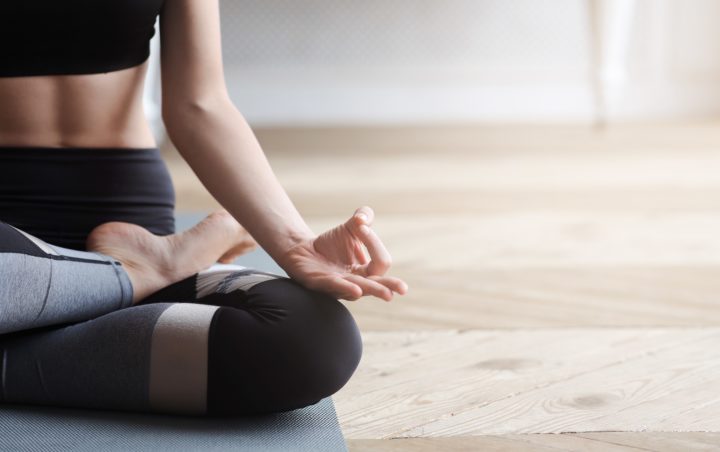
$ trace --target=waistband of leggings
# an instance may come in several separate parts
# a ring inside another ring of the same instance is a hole
[[[94,160],[112,159],[133,160],[155,160],[160,158],[160,151],[158,147],[135,148],[133,147],[55,147],[33,146],[0,146],[0,160],[32,160],[36,159],[45,161],[59,159],[65,161],[69,158],[87,159]]]

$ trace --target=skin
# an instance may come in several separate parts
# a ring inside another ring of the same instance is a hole
[[[93,229],[88,236],[86,249],[114,257],[121,262],[130,280],[133,290],[132,304],[136,304],[153,293],[161,289],[201,271],[218,261],[230,260],[254,248],[254,241],[234,218],[227,211],[221,210],[211,214],[195,226],[180,233],[164,236],[156,236],[140,226],[123,222],[107,222]]]
[[[409,288],[401,279],[386,275],[391,265],[391,255],[371,227],[375,212],[368,206],[362,206],[345,222],[319,235],[313,234],[276,178],[249,125],[230,99],[224,78],[221,51],[219,9],[217,0],[167,0],[161,16],[162,115],[169,137],[207,189],[274,259],[290,276],[309,288],[325,292],[341,299],[354,300],[369,294],[390,302],[394,293],[405,294]],[[142,108],[142,87],[147,67],[146,63],[133,68],[102,74],[0,78],[0,146],[97,147],[148,148],[156,145]]]

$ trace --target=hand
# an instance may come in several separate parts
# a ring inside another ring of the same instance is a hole
[[[408,291],[407,284],[399,278],[384,276],[391,264],[391,256],[379,238],[370,227],[374,217],[374,211],[369,207],[365,206],[358,209],[348,221],[312,239],[305,240],[290,248],[278,261],[288,275],[310,289],[325,292],[335,297],[353,301],[365,295],[372,295],[390,302],[393,297],[393,291],[402,295]],[[365,253],[363,247],[367,248],[369,259]]]

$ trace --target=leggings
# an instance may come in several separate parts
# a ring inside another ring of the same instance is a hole
[[[362,347],[358,328],[345,306],[332,297],[305,288],[291,279],[234,265],[217,265],[157,292],[138,305],[131,306],[132,288],[121,263],[109,256],[55,246],[0,221],[0,334],[0,402],[197,415],[241,415],[286,411],[311,405],[336,392],[347,382],[359,363]]]
[[[167,235],[175,232],[174,217],[175,192],[170,175],[158,148],[70,148],[10,147],[0,146],[0,220],[54,245],[77,250],[85,250],[85,239],[95,226],[112,221],[121,221],[139,225],[156,235]]]

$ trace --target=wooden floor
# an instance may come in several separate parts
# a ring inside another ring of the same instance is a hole
[[[378,213],[375,226],[394,256],[394,274],[408,280],[410,293],[389,303],[371,298],[348,304],[363,332],[365,355],[353,379],[334,397],[341,425],[351,451],[461,450],[715,450],[720,448],[720,291],[720,124],[664,125],[620,126],[600,132],[582,127],[463,126],[348,129],[272,129],[256,131],[280,179],[316,233],[343,221],[358,205],[369,204]],[[168,154],[181,210],[209,210],[214,204],[185,165],[169,149]]]

